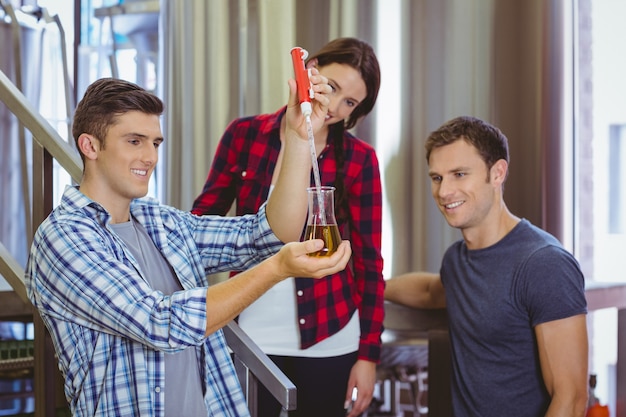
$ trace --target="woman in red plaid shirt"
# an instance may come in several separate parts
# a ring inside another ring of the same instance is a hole
[[[306,279],[288,279],[275,286],[240,315],[239,324],[297,386],[297,410],[289,416],[355,417],[367,409],[372,398],[375,383],[376,365],[380,357],[382,324],[384,316],[383,297],[385,283],[382,274],[383,262],[381,252],[382,195],[378,161],[373,148],[347,131],[372,110],[378,94],[380,83],[380,71],[377,59],[370,45],[356,38],[341,38],[332,41],[307,59],[307,67],[315,67],[328,79],[333,91],[326,122],[323,129],[314,137],[322,185],[334,186],[336,216],[342,238],[351,240],[353,254],[350,268],[320,280]],[[205,185],[192,210],[196,214],[226,214],[235,200],[237,215],[255,213],[268,197],[281,166],[285,107],[274,113],[236,119],[229,125],[219,144]],[[281,405],[261,386],[259,392],[259,416],[279,417]]]

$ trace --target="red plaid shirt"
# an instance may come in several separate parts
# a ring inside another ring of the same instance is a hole
[[[353,253],[351,268],[322,279],[296,279],[301,348],[307,348],[337,332],[347,324],[354,311],[358,308],[361,332],[358,355],[360,359],[378,362],[380,356],[382,324],[384,316],[383,297],[385,283],[382,275],[383,263],[381,252],[382,206],[382,194],[378,162],[374,148],[345,131],[343,142],[345,159],[344,180],[350,213],[350,225],[338,218],[340,233],[345,237],[348,232]],[[192,212],[196,214],[212,214],[225,215],[236,199],[236,215],[255,213],[267,198],[281,145],[279,135],[281,119],[286,112],[283,108],[276,113],[237,119],[230,124],[220,141],[206,182],[202,192],[195,201]],[[333,185],[336,169],[332,142],[318,155],[318,161],[322,185]]]

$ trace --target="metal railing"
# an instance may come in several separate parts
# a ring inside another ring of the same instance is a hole
[[[77,184],[82,176],[82,162],[77,153],[32,106],[26,98],[4,73],[0,70],[0,99],[20,122],[33,135],[33,168],[32,179],[33,201],[32,223],[34,231],[52,209],[52,164],[55,159]],[[294,385],[240,328],[235,322],[231,322],[224,329],[228,345],[232,352],[239,379],[247,399],[252,417],[257,416],[256,403],[258,383],[263,384],[274,396],[285,410],[293,410],[296,406],[296,389]],[[55,412],[55,393],[54,388],[58,374],[50,337],[39,317],[35,313],[35,416],[53,416]],[[24,271],[0,242],[0,272],[23,301],[29,304],[24,284]]]
[[[233,358],[237,373],[246,397],[252,417],[258,416],[257,407],[257,390],[259,382],[276,398],[285,410],[296,410],[296,387],[284,374],[260,349],[239,326],[236,322],[232,321],[223,329],[229,347],[233,352]]]

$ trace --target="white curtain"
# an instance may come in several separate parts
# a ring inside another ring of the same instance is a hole
[[[228,123],[236,117],[274,111],[286,103],[288,95],[287,80],[293,73],[289,52],[292,47],[298,45],[312,52],[336,36],[355,36],[359,13],[347,12],[375,3],[371,1],[354,1],[324,0],[309,2],[290,0],[184,0],[174,1],[162,0],[161,15],[163,94],[167,108],[165,123],[167,136],[166,147],[166,203],[188,210],[202,188],[218,141]]]
[[[396,157],[387,161],[385,188],[392,220],[391,237],[387,236],[385,261],[392,264],[387,268],[392,274],[421,269],[437,271],[445,249],[460,235],[448,226],[432,201],[423,146],[426,136],[448,119],[461,115],[470,115],[482,118],[500,127],[509,139],[511,156],[510,175],[506,185],[505,198],[511,211],[562,238],[567,209],[564,203],[563,190],[565,147],[567,126],[570,122],[564,91],[568,79],[567,54],[563,38],[572,3],[566,0],[417,0],[401,0],[401,24],[402,30],[399,77],[403,84],[399,94],[401,121],[400,143],[395,152]],[[388,105],[379,101],[376,112],[382,112]],[[381,137],[376,136],[377,149],[384,149]]]
[[[447,120],[458,115],[472,115],[486,119],[501,128],[510,140],[512,161],[506,196],[511,210],[561,237],[562,223],[561,173],[564,115],[563,93],[564,49],[562,35],[567,0],[317,0],[190,0],[162,1],[162,47],[167,145],[167,203],[188,210],[203,186],[217,142],[229,121],[238,116],[274,111],[287,101],[286,78],[293,76],[288,51],[295,45],[314,51],[336,36],[357,36],[371,43],[379,56],[382,72],[381,92],[375,110],[354,128],[357,135],[375,146],[381,163],[385,196],[383,238],[386,276],[417,269],[437,271],[444,249],[461,236],[444,222],[430,195],[423,144],[427,134]]]
[[[418,269],[437,271],[444,251],[453,241],[460,238],[459,233],[448,226],[432,200],[423,144],[428,133],[450,118],[465,114],[490,119],[491,87],[491,43],[493,28],[493,1],[482,0],[414,1],[406,0],[401,3],[401,55],[404,59],[400,64],[401,90],[401,138],[397,151],[398,169],[392,169],[396,164],[389,164],[386,186],[393,227],[393,250],[390,258],[393,274]],[[399,188],[392,184],[403,184]]]
[[[0,103],[0,202],[0,242],[23,268],[26,264],[32,232],[31,214],[32,210],[30,180],[32,173],[32,135],[19,122],[3,103]],[[39,107],[42,81],[41,69],[41,59],[44,29],[45,25],[34,18],[15,9],[3,2],[0,13],[0,69],[20,90],[35,108]],[[0,275],[0,290],[6,290],[8,286]]]

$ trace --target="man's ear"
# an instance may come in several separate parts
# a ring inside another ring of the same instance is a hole
[[[508,169],[508,165],[507,161],[503,159],[499,159],[499,160],[495,162],[491,169],[492,180],[496,185],[500,185],[504,183],[507,177]]]
[[[100,150],[100,143],[94,136],[84,133],[78,137],[77,145],[81,153],[88,159],[96,159],[98,151]]]
[[[306,68],[309,69],[316,67],[317,67],[318,62],[317,58],[315,58],[310,60],[309,60],[306,65]]]

